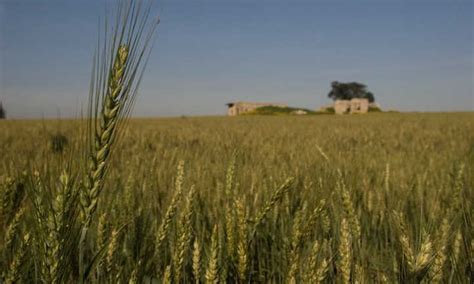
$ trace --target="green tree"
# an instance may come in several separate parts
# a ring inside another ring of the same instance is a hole
[[[363,84],[357,82],[353,82],[343,83],[337,81],[333,81],[331,84],[332,88],[328,95],[328,97],[334,100],[350,100],[354,98],[367,98],[371,102],[375,101],[374,95],[367,90],[367,86]]]

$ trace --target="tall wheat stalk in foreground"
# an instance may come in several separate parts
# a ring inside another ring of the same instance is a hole
[[[106,21],[103,42],[99,42],[99,46],[94,59],[90,93],[88,126],[87,135],[87,172],[83,187],[80,191],[81,219],[82,226],[79,244],[79,270],[80,282],[84,281],[85,276],[84,249],[88,230],[98,205],[100,194],[104,185],[106,172],[109,165],[110,156],[134,103],[145,66],[150,50],[150,45],[154,32],[160,20],[150,18],[152,2],[136,1],[120,1],[116,13],[114,26],[109,30]]]

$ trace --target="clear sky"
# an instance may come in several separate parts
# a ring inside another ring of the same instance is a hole
[[[225,113],[225,103],[232,101],[266,101],[286,103],[292,106],[315,108],[331,103],[327,97],[331,81],[358,81],[366,84],[383,108],[407,111],[441,111],[474,110],[473,1],[439,0],[335,0],[331,1],[275,0],[158,0],[161,22],[156,43],[145,74],[134,112],[134,116],[212,115]],[[104,0],[0,0],[0,97],[10,117],[75,117],[87,101],[91,65],[98,28],[99,17],[104,15]]]

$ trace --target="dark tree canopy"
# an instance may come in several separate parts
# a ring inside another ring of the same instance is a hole
[[[334,100],[350,100],[354,98],[367,98],[371,102],[375,101],[374,95],[367,90],[367,86],[363,84],[356,82],[343,83],[335,81],[331,83],[332,89],[328,95],[328,97]]]
[[[6,113],[1,102],[0,103],[0,119],[5,119],[6,117]]]

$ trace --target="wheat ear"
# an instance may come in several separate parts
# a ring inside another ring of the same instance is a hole
[[[5,279],[5,283],[9,283],[7,284],[14,283],[18,283],[20,279],[21,275],[21,273],[20,269],[24,262],[25,262],[27,251],[27,249],[30,243],[30,236],[28,233],[24,235],[20,249],[15,255],[11,264],[10,265],[9,270]]]
[[[173,220],[177,210],[177,206],[182,194],[182,187],[184,176],[184,161],[179,161],[177,169],[177,174],[175,184],[175,191],[170,204],[166,212],[161,224],[159,228],[156,236],[155,247],[155,255],[159,255],[163,241],[164,241],[168,233],[169,228]]]
[[[225,204],[226,204],[225,209],[225,233],[227,240],[227,252],[230,257],[233,258],[235,249],[235,241],[234,237],[235,233],[234,234],[235,228],[235,216],[231,201],[233,197],[233,194],[235,179],[236,152],[233,153],[232,159],[227,169],[226,177],[225,196],[226,197]]]
[[[302,237],[305,241],[306,240],[310,239],[311,234],[314,230],[315,229],[318,218],[323,214],[323,210],[325,206],[326,202],[323,198],[312,212],[309,218],[305,223],[303,227],[303,233]]]
[[[300,252],[299,248],[301,244],[303,235],[302,228],[303,216],[306,210],[306,203],[296,214],[292,228],[292,232],[291,245],[290,253],[288,258],[289,262],[288,264],[290,268],[287,277],[287,283],[296,283],[300,257]]]
[[[452,250],[451,263],[451,268],[449,280],[449,284],[453,282],[454,275],[458,269],[460,255],[462,243],[462,233],[460,229],[459,228],[456,232],[454,239]]]
[[[8,252],[10,251],[13,244],[13,241],[18,231],[18,228],[21,220],[24,214],[25,210],[24,206],[23,206],[16,212],[15,216],[8,226],[5,233],[5,240],[4,249],[7,253]]]
[[[139,265],[136,266],[133,270],[129,278],[128,284],[137,284],[139,283],[138,276]]]
[[[113,139],[116,134],[116,129],[121,107],[124,105],[119,96],[122,92],[124,80],[125,70],[129,53],[129,49],[127,45],[121,45],[118,50],[111,72],[107,92],[105,96],[100,117],[100,122],[97,133],[95,133],[95,145],[93,153],[89,156],[89,163],[88,174],[85,183],[85,189],[81,191],[81,197],[82,213],[81,215],[85,228],[89,227],[94,213],[97,207],[98,197],[103,186],[105,173]]]
[[[198,284],[200,282],[201,270],[201,249],[198,241],[196,237],[193,247],[192,266],[194,279],[196,284]]]
[[[268,213],[279,200],[281,200],[284,195],[290,188],[294,182],[294,178],[287,178],[284,183],[274,191],[270,199],[265,204],[256,217],[254,226],[255,228],[260,225]]]
[[[171,266],[172,265],[168,265],[165,270],[163,276],[163,284],[170,284],[172,283]]]
[[[322,247],[318,241],[315,241],[312,247],[308,262],[308,267],[306,275],[306,283],[322,283],[326,277],[329,267],[329,261],[326,259],[322,259],[324,260],[318,262],[318,257],[321,252],[321,248],[327,248],[328,244],[327,240],[324,240]]]
[[[341,279],[343,283],[350,283],[352,258],[351,246],[351,237],[349,225],[346,219],[343,218],[341,223],[340,232],[339,255],[340,257],[338,269],[341,273]]]
[[[191,239],[192,223],[193,207],[193,203],[195,192],[194,186],[192,186],[190,191],[188,194],[186,204],[180,224],[179,231],[179,236],[176,253],[174,257],[175,267],[174,266],[175,276],[175,282],[179,283],[184,262],[186,257],[186,253]]]
[[[443,277],[444,268],[447,258],[447,247],[449,243],[449,231],[450,227],[447,218],[444,218],[441,225],[441,233],[438,239],[438,250],[434,260],[432,268],[431,267],[432,281],[434,283],[442,283]]]
[[[211,247],[206,274],[205,272],[206,283],[219,283],[219,272],[218,274],[219,269],[218,264],[219,246],[219,242],[218,237],[219,239],[218,229],[217,225],[215,226],[214,226],[211,238]]]
[[[408,266],[409,270],[413,271],[415,266],[415,257],[410,240],[404,219],[402,214],[398,212],[394,211],[393,216],[394,222],[399,232],[398,231],[399,236],[399,240],[404,258]]]
[[[433,246],[431,241],[430,236],[428,233],[424,232],[422,235],[422,241],[421,246],[415,258],[415,264],[412,273],[417,273],[422,270],[426,268],[432,260],[433,255],[432,252],[432,246]]]
[[[361,230],[360,223],[356,214],[352,200],[349,192],[346,187],[344,182],[342,179],[342,174],[339,170],[339,179],[338,185],[342,201],[342,204],[347,218],[349,222],[354,239],[355,243],[359,241],[361,236]]]
[[[245,208],[243,203],[240,199],[236,199],[235,204],[237,214],[238,230],[238,242],[237,246],[238,264],[238,276],[241,283],[245,283],[248,266],[248,232],[247,217]]]
[[[107,250],[107,254],[106,259],[107,265],[106,270],[108,275],[111,275],[114,270],[115,266],[115,259],[118,247],[118,237],[119,231],[115,229],[111,232],[110,241]]]
[[[2,220],[0,224],[5,224],[2,222],[8,222],[11,216],[15,212],[16,208],[13,208],[13,202],[12,202],[16,193],[16,189],[15,183],[16,183],[15,179],[8,177],[2,182],[2,188],[3,188],[1,192],[2,198],[2,202],[0,210],[1,210],[0,215],[2,218]]]
[[[96,250],[100,250],[104,248],[106,243],[107,230],[107,226],[106,222],[107,218],[107,213],[102,213],[104,214],[101,214],[98,220],[97,230],[96,245]],[[99,274],[99,278],[102,272],[103,266],[103,260],[101,257],[98,261],[97,266],[97,270]]]

